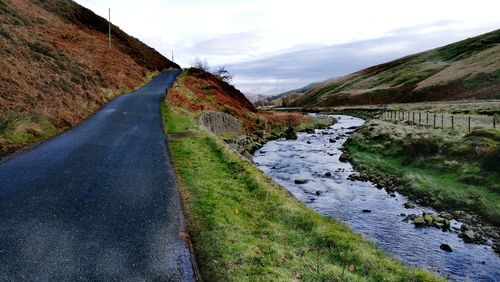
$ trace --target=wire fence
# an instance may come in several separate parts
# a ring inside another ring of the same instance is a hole
[[[407,121],[414,124],[431,126],[435,128],[448,129],[459,131],[471,131],[474,127],[487,128],[499,128],[499,124],[500,120],[498,116],[494,115],[493,116],[485,115],[461,115],[457,114],[435,113],[416,111],[386,111],[381,114],[381,119],[391,121],[400,121],[402,122]]]

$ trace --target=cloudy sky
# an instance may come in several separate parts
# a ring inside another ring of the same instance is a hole
[[[174,50],[175,61],[185,68],[196,58],[206,60],[211,66],[226,65],[234,75],[233,83],[246,94],[276,94],[314,82],[350,73],[368,66],[463,39],[500,28],[500,1],[496,0],[428,0],[412,1],[390,0],[351,0],[347,1],[323,0],[176,0],[75,0],[100,15],[107,17],[108,8],[112,8],[112,22],[167,56]]]

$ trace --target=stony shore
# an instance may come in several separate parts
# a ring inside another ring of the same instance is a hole
[[[236,151],[241,155],[250,161],[254,160],[253,159],[253,153],[257,150],[261,148],[265,143],[270,141],[275,140],[282,138],[289,139],[297,139],[297,132],[313,132],[314,134],[314,129],[325,129],[337,122],[335,119],[331,118],[331,120],[327,126],[323,123],[312,123],[303,127],[298,130],[296,128],[290,127],[284,130],[275,130],[271,132],[267,132],[263,130],[255,132],[252,134],[247,135],[241,134],[234,136],[222,138],[230,147]]]
[[[378,189],[385,189],[390,196],[397,192],[408,197],[410,201],[404,204],[405,208],[412,208],[416,204],[423,206],[432,208],[438,211],[438,214],[425,214],[420,215],[414,214],[404,215],[402,220],[410,220],[419,228],[439,228],[445,231],[455,233],[467,243],[481,244],[491,246],[496,253],[500,255],[500,228],[496,227],[481,219],[479,216],[467,211],[455,210],[446,210],[436,206],[430,198],[420,198],[410,192],[409,189],[404,189],[404,183],[398,178],[381,172],[368,169],[358,166],[347,150],[343,147],[343,153],[340,157],[341,161],[351,163],[357,172],[350,175],[349,180],[369,181],[375,184]],[[449,221],[453,219],[462,223],[461,228],[449,227]]]

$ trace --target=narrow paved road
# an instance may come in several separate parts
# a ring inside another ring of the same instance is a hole
[[[170,71],[160,75],[143,88],[131,94],[124,95],[112,101],[87,120],[75,128],[34,148],[0,165],[0,281],[40,281],[109,280],[130,281],[191,281],[193,276],[189,250],[179,234],[183,229],[183,220],[179,197],[162,127],[160,112],[160,101],[177,76],[179,71]]]

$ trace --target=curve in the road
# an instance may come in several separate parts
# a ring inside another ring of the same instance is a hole
[[[156,77],[144,87],[132,93],[118,97],[75,128],[5,162],[0,164],[0,281],[37,280],[70,280],[191,281],[193,277],[190,252],[179,234],[184,228],[180,201],[162,124],[160,112],[160,102],[167,88],[171,86],[179,72],[170,70]]]

